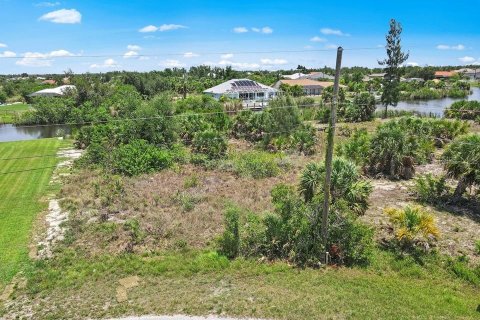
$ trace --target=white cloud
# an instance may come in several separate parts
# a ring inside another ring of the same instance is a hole
[[[319,31],[323,34],[328,35],[345,36],[350,36],[350,34],[342,32],[341,30],[328,28],[323,28]]]
[[[405,64],[408,66],[416,67],[419,66],[419,63],[415,62],[409,62]]]
[[[17,66],[18,65],[25,66],[38,67],[51,66],[52,60],[48,60],[48,54],[45,54],[37,52],[27,52],[23,54],[23,58],[21,59],[16,61]]]
[[[162,62],[161,65],[168,68],[180,68],[185,66],[184,64],[179,61],[180,60],[167,59]]]
[[[127,59],[130,58],[134,58],[138,57],[139,53],[136,51],[128,51],[122,56]]]
[[[264,26],[261,30],[261,33],[265,34],[269,34],[273,33],[273,29],[267,26],[265,28]]]
[[[338,45],[334,44],[329,44],[325,45],[325,48],[328,49],[337,49],[338,47]]]
[[[129,45],[128,44],[127,49],[133,51],[138,51],[142,49],[140,46],[136,45]]]
[[[461,51],[465,49],[465,46],[463,44],[453,45],[454,46],[450,45],[440,44],[439,46],[438,44],[436,48],[440,50],[456,50]]]
[[[61,9],[59,10],[50,12],[40,17],[39,20],[48,21],[55,23],[66,24],[73,24],[80,23],[82,17],[80,12],[75,9]]]
[[[26,66],[36,67],[40,67],[51,66],[54,58],[59,57],[67,57],[76,56],[76,55],[63,49],[52,51],[48,53],[31,52],[27,52],[23,54],[23,58],[15,62],[17,65]]]
[[[476,59],[470,56],[466,56],[459,58],[460,61],[464,63],[471,63],[476,61]]]
[[[146,26],[140,29],[139,32],[145,33],[150,32],[155,32],[159,29],[155,26],[153,25],[150,25]]]
[[[0,58],[5,58],[16,57],[16,53],[12,51],[4,51],[2,54],[0,51]]]
[[[115,60],[110,58],[104,61],[103,64],[94,64],[90,65],[90,68],[112,68],[119,67],[119,66]]]
[[[161,24],[163,25],[156,27],[158,26],[150,25],[146,26],[140,29],[139,32],[146,33],[151,32],[155,32],[159,31],[161,32],[188,28],[187,26],[176,24]]]
[[[233,58],[234,54],[230,53],[226,53],[226,54],[221,55],[221,59],[224,60]]]
[[[260,60],[263,65],[272,65],[270,66],[277,65],[284,65],[288,63],[288,61],[284,59],[262,59]]]
[[[60,49],[61,50],[51,51],[48,55],[47,53],[48,57],[61,57],[74,56],[76,55],[66,50]]]
[[[9,47],[4,43],[0,43],[0,48],[4,48]]]
[[[328,41],[324,38],[318,37],[319,36],[315,36],[311,38],[310,41],[313,42],[325,42]]]
[[[220,60],[222,61],[218,62],[218,65],[225,66],[232,66],[233,68],[242,69],[256,69],[260,68],[260,65],[257,63],[239,62],[235,62],[228,60]]]
[[[472,63],[472,65],[480,65],[480,61],[475,61],[477,62]]]
[[[191,52],[187,52],[182,55],[186,58],[189,58],[198,57],[199,55],[195,53]]]
[[[187,28],[186,26],[175,24],[162,24],[158,29],[160,32],[174,30]]]
[[[38,3],[34,6],[41,7],[53,7],[58,6],[62,3],[58,2],[42,2]]]
[[[235,27],[233,30],[233,32],[238,33],[244,33],[248,32],[248,29],[244,27]]]
[[[270,34],[273,33],[273,29],[267,26],[266,26],[262,28],[258,28],[254,27],[250,29],[254,32],[266,34]],[[246,32],[249,30],[245,31]]]

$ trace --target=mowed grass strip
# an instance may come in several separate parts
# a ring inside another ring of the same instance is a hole
[[[27,275],[28,283],[24,293],[29,297],[28,305],[20,304],[15,307],[19,310],[29,309],[35,319],[98,318],[118,317],[133,314],[175,314],[179,313],[195,315],[219,314],[233,316],[279,319],[478,319],[477,307],[480,297],[478,288],[453,277],[435,265],[422,268],[414,263],[402,263],[402,273],[386,269],[385,263],[393,263],[394,257],[381,254],[382,265],[375,264],[368,268],[297,269],[281,262],[267,263],[241,259],[230,261],[214,252],[167,253],[142,257],[137,255],[82,257],[80,252],[68,251],[53,260],[37,262]],[[128,290],[128,303],[118,303],[115,298],[120,279],[132,275],[140,276],[140,286]],[[43,303],[46,296],[53,308],[45,308]],[[14,308],[9,315],[13,318]],[[386,270],[374,270],[378,267]]]
[[[0,290],[18,272],[21,266],[28,258],[28,245],[32,224],[36,214],[48,206],[47,202],[39,200],[48,192],[50,177],[58,160],[55,156],[8,160],[0,160]],[[51,155],[56,153],[61,145],[66,145],[63,141],[56,139],[42,139],[30,141],[8,142],[0,142],[0,159],[30,157],[38,155]]]

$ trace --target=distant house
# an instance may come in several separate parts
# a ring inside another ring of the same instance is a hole
[[[364,76],[363,81],[365,81],[367,82],[374,79],[384,79],[386,75],[386,73],[372,73],[374,74],[369,74],[371,75]]]
[[[239,99],[243,101],[244,106],[249,106],[258,102],[265,102],[277,96],[278,90],[269,86],[247,79],[232,79],[202,92],[205,94],[211,96],[217,100],[224,96],[234,99]]]
[[[294,80],[306,77],[308,75],[301,73],[293,73],[295,74],[287,75],[282,75],[282,78],[287,79]]]
[[[30,97],[60,97],[73,90],[76,90],[76,87],[73,85],[65,85],[54,88],[44,89],[33,93],[28,96]]]
[[[465,77],[466,77],[470,80],[480,80],[480,69],[463,68],[463,69],[456,70],[456,73],[461,74]]]
[[[321,72],[312,72],[302,77],[305,78],[313,80],[334,80],[334,77],[325,73]]]
[[[410,78],[402,78],[401,81],[404,82],[424,82],[424,79],[422,78],[417,78],[414,77]]]
[[[435,74],[435,78],[438,79],[448,79],[456,75],[458,73],[455,71],[436,71]]]
[[[282,84],[286,85],[293,86],[297,85],[303,88],[305,95],[320,95],[324,89],[328,87],[333,86],[333,82],[325,82],[308,79],[299,79],[293,80],[285,79],[283,80],[279,80],[273,87],[279,90]]]
[[[55,80],[51,79],[47,79],[47,80],[42,81],[42,84],[55,85],[57,82]]]

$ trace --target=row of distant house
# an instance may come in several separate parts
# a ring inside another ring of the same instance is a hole
[[[457,75],[461,75],[463,77],[473,81],[476,80],[480,80],[480,69],[463,68],[458,70],[446,71],[436,71],[434,75],[435,79],[448,79]],[[387,73],[375,73],[364,77],[363,81],[369,81],[373,79],[383,79]],[[408,82],[417,81],[421,82],[424,81],[422,78],[402,78],[402,81]]]

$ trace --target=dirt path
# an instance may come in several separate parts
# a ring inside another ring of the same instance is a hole
[[[46,234],[43,239],[39,240],[37,246],[40,248],[35,256],[38,258],[50,258],[52,255],[52,248],[57,241],[63,240],[65,231],[63,226],[68,218],[68,213],[63,211],[62,210],[59,203],[60,199],[52,198],[49,201],[48,213],[45,218],[46,226]],[[57,167],[54,172],[50,183],[55,183],[62,179],[62,177],[69,175],[71,173],[67,170],[73,165],[73,161],[81,156],[83,150],[77,150],[70,148],[60,149],[57,155],[65,160],[58,163]]]

